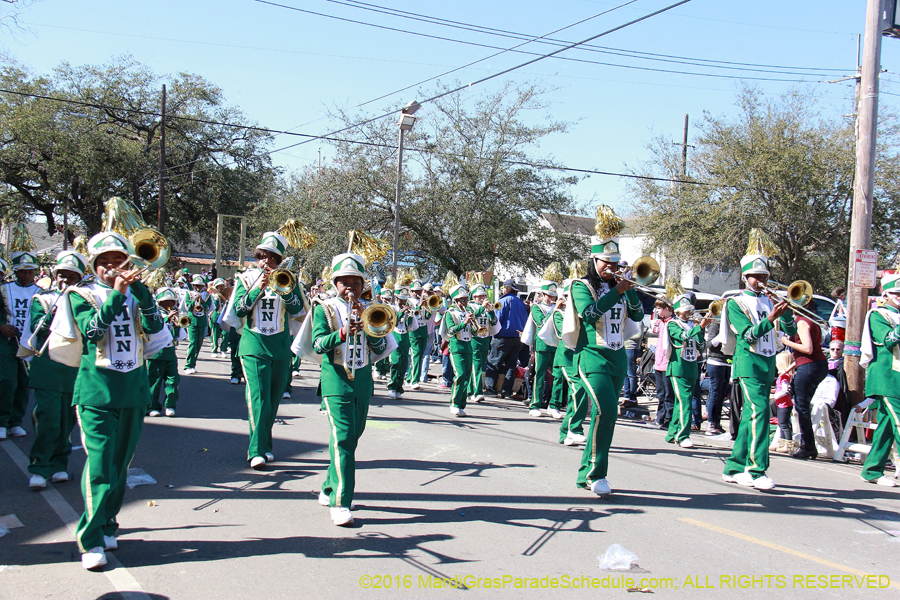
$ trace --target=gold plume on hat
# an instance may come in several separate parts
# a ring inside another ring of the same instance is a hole
[[[316,236],[305,227],[299,220],[293,219],[289,219],[279,228],[275,231],[287,240],[288,245],[301,250],[305,250],[314,246],[317,241]]]
[[[349,232],[350,241],[348,248],[348,252],[352,252],[360,255],[364,257],[368,263],[382,260],[390,249],[391,244],[385,240],[369,234],[361,230],[353,230]]]
[[[569,268],[569,279],[573,280],[578,279],[584,279],[587,275],[587,265],[585,261],[575,260],[570,263]]]
[[[778,248],[769,235],[764,230],[757,228],[752,228],[749,235],[749,242],[746,255],[761,255],[770,258],[776,256],[779,252]]]
[[[309,287],[313,281],[311,277],[305,267],[301,267],[298,272],[297,277],[298,281],[300,281],[305,287]]]
[[[393,275],[394,274],[389,274],[386,278],[383,288],[386,289],[393,290],[395,286],[395,281]]]
[[[615,212],[610,206],[604,204],[597,207],[595,222],[595,231],[597,235],[604,239],[608,239],[618,237],[625,228],[626,224]]]
[[[552,281],[558,284],[562,282],[564,278],[561,266],[559,262],[551,262],[548,266],[543,273],[543,278],[547,280]]]
[[[166,286],[165,270],[161,268],[153,270],[147,279],[143,280],[144,284],[151,290],[156,290]]]
[[[74,239],[73,244],[73,250],[85,256],[89,256],[89,251],[87,245],[88,240],[87,236],[83,235],[79,235]],[[85,275],[89,274],[94,272],[89,262],[85,267]]]
[[[103,231],[119,233],[127,238],[133,233],[139,230],[146,229],[147,225],[139,212],[133,203],[120,197],[114,196],[107,200],[104,205]]]
[[[37,248],[24,222],[12,226],[10,232],[11,236],[9,246],[9,252],[35,252]]]
[[[413,280],[420,280],[421,282],[421,277],[419,274],[418,270],[415,268],[410,268],[408,271],[411,276]]]
[[[397,276],[396,285],[402,287],[409,287],[416,278],[417,280],[414,269],[410,269],[400,268]]]
[[[330,281],[331,277],[332,269],[327,263],[323,268],[323,269],[320,275],[321,279],[327,282]]]
[[[671,276],[666,279],[665,288],[665,292],[667,297],[670,301],[674,301],[675,298],[680,295],[685,294],[685,290],[683,287],[674,277]]]
[[[442,286],[443,291],[445,294],[449,294],[449,290],[459,284],[459,279],[452,271],[448,271],[443,281]]]

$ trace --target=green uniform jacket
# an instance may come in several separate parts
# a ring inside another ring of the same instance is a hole
[[[4,336],[0,335],[0,356],[11,358],[15,358],[19,347],[19,341],[17,337],[7,338]],[[12,309],[6,306],[3,294],[0,294],[0,325],[6,324],[10,324],[11,322],[9,317]],[[21,287],[15,280],[7,284],[0,283],[0,286],[8,285]],[[34,287],[35,294],[40,292],[40,288],[34,284],[25,287]]]
[[[185,298],[186,309],[190,317],[190,327],[206,327],[209,323],[209,319],[208,315],[213,307],[213,299],[211,295],[207,293],[207,298],[204,300],[200,300],[199,304],[202,308],[204,314],[198,315],[194,314],[193,308],[194,303],[190,301],[190,296],[192,292],[189,291]]]
[[[557,335],[560,339],[554,356],[554,366],[558,366],[571,369],[574,365],[574,354],[573,350],[569,349],[561,339],[564,319],[564,312],[557,309],[550,316],[553,320],[555,330]]]
[[[70,293],[70,302],[74,319],[83,337],[83,353],[74,390],[73,404],[109,408],[141,408],[149,405],[149,380],[145,364],[126,372],[97,367],[95,360],[98,345],[103,344],[111,323],[125,308],[126,296],[113,289],[104,303],[96,310],[93,305],[77,293]],[[129,287],[139,304],[141,324],[145,335],[161,331],[164,323],[150,292],[142,283],[136,282]],[[96,283],[101,287],[109,287],[101,283]],[[133,322],[137,315],[130,315]]]
[[[450,337],[448,341],[449,352],[459,354],[472,354],[472,340],[464,341],[459,339],[459,334],[468,328],[469,332],[473,335],[472,327],[465,323],[465,316],[455,308],[445,313],[444,318],[448,319],[446,327]]]
[[[698,324],[687,331],[673,319],[667,323],[667,329],[672,350],[665,375],[695,380],[699,378],[699,355],[705,347],[705,340],[702,329]],[[690,339],[694,340],[697,352],[697,361],[687,361],[682,358],[682,351],[685,344]]]
[[[336,396],[371,397],[375,391],[371,371],[371,364],[355,371],[355,378],[351,382],[341,360],[335,360],[335,349],[343,344],[339,327],[332,328],[327,318],[323,306],[316,304],[313,311],[312,340],[314,351],[323,356],[320,378],[317,395],[321,397]],[[376,338],[364,334],[369,349],[378,356],[385,351],[387,344],[386,337]]]
[[[539,338],[538,333],[552,313],[546,315],[538,304],[532,304],[531,309],[531,317],[535,324],[534,351],[539,352],[555,352],[555,348],[547,345],[543,340]]]
[[[572,285],[570,290],[575,310],[581,319],[581,325],[575,350],[574,366],[584,373],[602,373],[615,376],[624,376],[627,372],[627,357],[624,346],[615,350],[598,345],[596,341],[597,333],[596,324],[600,316],[614,308],[623,298],[613,286],[595,301],[586,283],[577,279]],[[644,315],[642,307],[635,291],[630,289],[625,295],[627,317],[635,321],[641,321]]]
[[[172,345],[162,349],[156,354],[148,358],[148,360],[173,361],[177,361],[177,358],[175,348],[178,342],[179,336],[182,328],[177,326],[172,325],[172,323],[167,321],[165,325],[169,330],[172,335],[173,340]]]
[[[874,356],[867,368],[866,373],[865,392],[867,396],[887,396],[896,398],[900,396],[900,366],[895,367],[895,359],[899,362],[896,349],[900,343],[900,326],[894,327],[880,314],[874,310],[869,313],[869,323],[870,333],[875,350]],[[899,310],[890,306],[885,306],[878,309],[897,314]]]
[[[238,277],[235,282],[235,288],[233,294],[233,304],[236,315],[242,319],[246,319],[242,333],[238,356],[251,356],[273,358],[280,360],[290,360],[291,356],[290,345],[292,341],[288,323],[290,315],[300,314],[305,308],[304,296],[297,284],[291,294],[280,297],[285,309],[283,313],[283,322],[278,332],[270,335],[266,335],[253,331],[252,315],[254,307],[263,291],[259,287],[254,285],[248,292],[242,280]]]
[[[410,342],[410,337],[411,333],[408,328],[417,320],[411,314],[412,309],[408,303],[405,307],[398,312],[397,307],[393,307],[397,320],[397,324],[402,323],[404,326],[405,330],[402,334],[395,328],[392,333],[397,341],[399,346],[405,344],[408,350]]]
[[[31,361],[29,380],[29,387],[36,389],[42,389],[72,394],[78,372],[78,367],[70,367],[50,359],[49,352],[45,352],[40,356],[34,356]],[[39,293],[35,296],[30,308],[31,330],[35,331],[46,312],[59,294],[56,290]],[[40,330],[35,337],[34,348],[41,348],[47,339],[52,317],[45,320]]]
[[[759,323],[755,325],[750,321],[736,301],[729,299],[726,306],[728,316],[729,326],[736,337],[736,341],[732,369],[732,378],[750,377],[764,381],[774,382],[777,372],[775,364],[776,359],[775,355],[768,357],[757,354],[751,350],[751,345],[775,327],[767,318],[768,312],[762,315]],[[780,329],[789,335],[796,335],[796,325],[794,321],[792,312],[788,309],[780,319]],[[756,296],[760,295],[748,290],[744,290],[744,294]]]

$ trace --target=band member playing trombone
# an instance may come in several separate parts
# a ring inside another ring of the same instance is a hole
[[[741,295],[728,299],[722,317],[720,336],[723,340],[722,347],[726,354],[733,352],[733,378],[739,382],[744,398],[740,424],[731,455],[727,460],[722,477],[727,482],[763,490],[774,489],[775,483],[767,474],[769,463],[769,392],[777,374],[775,362],[777,335],[780,330],[792,335],[796,333],[796,325],[787,300],[781,300],[774,304],[766,293],[766,283],[769,277],[768,258],[758,253],[744,255],[741,261],[741,271],[746,287]]]
[[[151,401],[148,416],[153,417],[159,417],[164,409],[166,417],[174,417],[179,394],[178,389],[180,378],[177,367],[177,359],[175,348],[179,342],[188,337],[185,325],[189,325],[190,319],[185,313],[180,313],[177,309],[177,295],[170,288],[162,288],[156,291],[155,299],[166,319],[166,326],[172,335],[172,340],[156,354],[148,358],[147,366],[150,386],[150,397]],[[164,392],[164,404],[159,403],[159,395]]]
[[[237,274],[235,278],[235,288],[224,319],[241,334],[239,354],[246,383],[246,396],[250,434],[247,458],[251,468],[262,469],[266,463],[274,461],[272,431],[279,405],[291,375],[291,317],[301,317],[307,313],[306,298],[295,277],[283,269],[276,271],[288,245],[286,238],[275,232],[266,232],[256,249],[257,267]],[[273,289],[273,280],[278,273],[285,277],[284,288]]]
[[[624,343],[637,322],[643,319],[642,306],[633,287],[634,283],[616,274],[620,255],[617,235],[624,225],[608,206],[598,209],[597,230],[606,234],[591,237],[591,257],[586,278],[573,281],[570,290],[572,302],[567,305],[562,341],[575,350],[575,364],[583,390],[593,406],[589,431],[576,483],[600,496],[611,494],[611,489],[607,481],[609,455],[618,409],[618,400],[627,372],[627,359]],[[612,214],[613,219],[600,220],[607,213]],[[604,225],[611,220],[613,225]]]
[[[425,294],[422,282],[417,279],[412,281],[410,288],[412,298],[411,303],[414,308],[418,309],[417,324],[416,328],[410,330],[410,341],[412,354],[410,367],[407,376],[407,380],[411,385],[411,389],[416,390],[420,388],[420,383],[427,378],[427,372],[423,374],[423,361],[426,355],[429,334],[428,321],[433,319],[433,314],[428,312],[425,308]]]
[[[408,303],[409,297],[409,291],[404,285],[395,289],[394,297],[397,303],[392,307],[396,314],[396,326],[392,332],[397,344],[397,348],[390,356],[390,377],[388,385],[389,393],[389,398],[396,399],[402,396],[405,377],[410,363],[410,332],[418,329],[418,320],[415,314],[416,310],[421,311],[421,309],[415,309]]]
[[[81,281],[87,265],[87,258],[78,252],[66,251],[57,254],[57,262],[53,269],[55,280],[52,288],[35,296],[30,309],[30,335],[23,337],[22,345],[27,349],[39,353],[31,359],[29,386],[34,390],[35,404],[32,415],[35,431],[35,439],[31,450],[28,470],[31,475],[29,487],[33,489],[45,488],[47,480],[56,483],[68,481],[68,461],[72,448],[70,437],[75,421],[75,414],[72,404],[73,393],[78,369],[52,360],[46,351],[41,352],[47,339],[53,315],[60,296],[66,288]]]
[[[319,497],[319,503],[330,508],[331,519],[335,525],[346,526],[353,522],[352,512],[355,487],[355,451],[365,427],[370,399],[374,392],[372,365],[397,348],[395,338],[388,334],[391,327],[385,327],[374,336],[364,326],[366,306],[360,301],[365,279],[365,259],[357,254],[346,253],[333,257],[331,278],[337,292],[335,297],[315,299],[312,318],[307,320],[291,348],[298,354],[322,364],[318,394],[322,397],[329,424],[329,447],[330,461]],[[375,305],[380,308],[393,314],[392,309],[385,305]]]
[[[711,322],[711,318],[705,317],[698,323],[691,319],[694,308],[689,296],[680,293],[673,301],[674,314],[676,318],[669,320],[661,334],[668,336],[668,359],[666,376],[670,378],[675,397],[674,410],[665,438],[666,442],[679,444],[682,448],[693,448],[693,443],[690,438],[691,424],[691,402],[694,390],[699,378],[699,368],[698,361],[705,346],[703,331]]]
[[[213,300],[207,289],[206,281],[201,274],[194,274],[191,285],[192,289],[185,295],[181,311],[190,315],[191,322],[188,331],[189,342],[184,369],[186,374],[196,374],[196,362],[199,356],[201,347],[206,336],[210,313],[213,307]]]
[[[452,287],[449,294],[451,300],[454,304],[443,316],[440,332],[442,338],[448,342],[450,357],[454,372],[454,377],[451,393],[450,411],[453,416],[460,417],[466,416],[465,407],[472,390],[471,383],[472,359],[472,335],[475,329],[476,319],[475,314],[468,308],[469,294],[465,287],[459,285]]]

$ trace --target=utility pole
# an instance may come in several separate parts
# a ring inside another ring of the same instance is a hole
[[[868,0],[864,33],[863,59],[859,74],[859,99],[858,104],[856,169],[852,212],[847,299],[847,322],[845,348],[845,366],[852,406],[864,400],[864,373],[859,365],[860,355],[860,342],[868,305],[868,288],[857,287],[854,277],[854,270],[856,250],[870,248],[877,125],[879,77],[882,33],[882,0]]]
[[[687,163],[688,134],[689,120],[689,115],[685,113],[684,126],[682,149],[682,179],[686,179]]]
[[[63,245],[62,247],[63,251],[69,250],[68,249],[68,196],[67,194],[64,200],[63,229]]]
[[[157,229],[164,234],[165,213],[164,196],[165,150],[166,114],[166,86],[164,83],[162,87],[161,108],[160,150],[159,153],[159,171],[158,194],[158,224]]]

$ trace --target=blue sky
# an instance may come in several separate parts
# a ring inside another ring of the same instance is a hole
[[[0,39],[2,49],[38,73],[48,73],[64,60],[76,65],[105,63],[115,55],[130,54],[159,73],[195,72],[224,89],[225,99],[263,126],[315,134],[326,134],[335,125],[324,118],[329,106],[351,107],[497,52],[486,48],[401,33],[294,11],[251,0],[156,0],[152,2],[81,0],[40,0],[20,16],[26,31]],[[656,134],[680,141],[685,113],[696,125],[704,112],[734,114],[734,98],[744,76],[790,80],[752,82],[768,95],[777,95],[795,86],[819,93],[825,113],[837,116],[850,112],[852,82],[829,84],[824,81],[853,74],[856,63],[856,34],[863,32],[865,0],[802,1],[798,0],[695,0],[685,5],[592,42],[605,47],[695,59],[792,67],[787,69],[745,68],[806,74],[802,75],[714,68],[572,50],[562,56],[631,66],[626,68],[549,58],[465,92],[473,95],[495,89],[505,81],[542,83],[556,89],[545,97],[551,106],[533,118],[553,117],[574,122],[569,133],[545,139],[535,152],[571,167],[619,172],[648,158],[644,145]],[[406,0],[371,0],[369,7],[386,7],[454,21],[539,36],[617,6],[620,2],[586,0],[413,2]],[[328,0],[272,0],[288,6],[354,20],[504,48],[519,44],[517,40],[391,16]],[[579,41],[671,4],[674,0],[641,0],[553,35],[556,39]],[[572,189],[580,201],[626,206],[626,188],[622,178],[592,175]],[[529,60],[531,56],[508,52],[442,79],[467,83]],[[300,168],[330,154],[329,146],[315,142],[273,156],[275,163],[289,169]],[[375,114],[423,96],[430,83],[419,93],[412,89],[367,106]],[[882,67],[900,73],[900,40],[884,39]],[[900,74],[882,76],[882,91],[900,94]],[[633,67],[728,75],[721,78],[640,70]],[[533,43],[520,49],[545,53],[555,48]],[[894,107],[900,97],[884,95],[881,105]],[[276,138],[274,149],[297,139]]]

